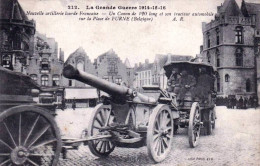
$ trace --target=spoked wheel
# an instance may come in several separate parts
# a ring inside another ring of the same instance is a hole
[[[6,165],[8,166],[19,165],[28,166],[26,165],[40,166],[44,165],[48,166],[52,165],[53,166],[57,165],[59,157],[61,150],[61,140],[59,130],[54,120],[53,116],[48,113],[47,110],[33,106],[18,106],[5,110],[0,116],[0,166]]]
[[[213,132],[214,127],[215,129],[215,120],[214,109],[213,111],[214,107],[213,109],[208,111],[206,114],[207,117],[205,118],[207,119],[205,123],[206,131],[207,131],[207,135],[211,135]]]
[[[167,156],[171,149],[171,144],[173,136],[173,121],[171,111],[168,105],[160,104],[159,105],[155,107],[151,115],[150,115],[147,133],[147,145],[149,157],[155,162],[160,162],[164,160]]]
[[[197,146],[198,140],[200,135],[201,121],[201,117],[200,110],[198,102],[194,102],[192,105],[189,117],[188,135],[189,139],[189,146],[193,148]]]
[[[116,122],[115,117],[110,105],[106,105],[100,104],[95,107],[95,108],[91,118],[90,119],[88,131],[88,136],[108,135],[109,133],[106,131],[102,131],[102,128],[113,125],[113,123],[115,123]],[[107,156],[114,150],[115,146],[113,142],[108,138],[104,138],[104,139],[89,141],[88,144],[90,151],[95,155],[99,157],[105,157]]]
[[[211,119],[212,125],[212,129],[215,129],[216,117],[216,106],[214,106],[212,113]]]

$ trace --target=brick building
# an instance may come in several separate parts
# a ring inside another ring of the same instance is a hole
[[[97,76],[101,78],[109,81],[115,83],[119,84],[122,82],[126,83],[127,86],[132,87],[133,79],[133,67],[132,69],[127,59],[125,63],[124,64],[115,52],[112,49],[108,51],[99,56],[94,60],[94,64],[95,68],[97,71]]]
[[[208,23],[202,23],[203,39],[203,48],[202,53],[203,61],[207,62],[216,67],[218,72],[217,83],[217,91],[219,96],[226,96],[230,95],[243,96],[251,96],[256,94],[256,65],[255,34],[258,32],[256,27],[260,24],[259,19],[259,13],[250,15],[245,13],[246,4],[250,3],[242,2],[242,9],[239,8],[235,0],[226,0],[222,5],[217,7],[217,14],[215,15],[215,19]],[[259,6],[259,4],[251,4],[254,6]]]
[[[33,42],[34,38],[33,37],[35,33],[35,23],[33,20],[29,20],[24,11],[17,0],[0,0],[0,58],[0,65],[4,67],[14,71],[26,73],[26,68],[29,63],[29,58],[33,56]]]
[[[96,70],[95,68],[84,49],[81,47],[80,47],[76,50],[71,54],[70,54],[65,63],[66,64],[64,65],[69,64],[80,70],[96,75]],[[83,83],[78,81],[72,80],[66,79],[68,78],[63,78],[63,85],[66,87],[84,87],[88,86]]]
[[[55,40],[54,38],[50,38],[43,34],[36,32],[34,37],[33,46],[33,56],[30,57],[28,63],[29,61],[26,71],[27,75],[28,75],[40,85],[43,87],[56,87],[61,86],[61,76],[63,67],[64,59],[64,53],[60,48],[59,55],[58,57],[58,44]]]

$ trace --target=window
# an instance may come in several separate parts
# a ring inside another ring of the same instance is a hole
[[[211,58],[209,52],[207,52],[207,60],[209,64],[211,62]]]
[[[49,62],[47,58],[43,58],[45,59],[42,59],[41,64],[41,73],[49,73]]]
[[[59,85],[60,81],[59,83],[60,78],[59,80],[59,75],[53,75],[53,81],[52,79],[53,83],[53,86],[59,86]]]
[[[2,41],[2,45],[3,43],[2,47],[5,51],[6,50],[9,48],[8,33],[4,30],[3,30],[0,35],[0,41]]]
[[[243,66],[243,52],[241,48],[238,48],[236,51],[236,66]]]
[[[2,61],[2,63],[3,67],[8,68],[10,68],[12,64],[11,63],[11,55],[4,55]]]
[[[220,39],[219,32],[220,34],[218,27],[216,30],[216,45],[219,45],[219,41]]]
[[[107,77],[102,78],[107,81],[109,81],[109,78]]]
[[[37,82],[37,78],[38,79],[36,74],[31,74],[30,76],[32,80],[35,80],[33,81]]]
[[[247,79],[246,82],[246,92],[250,92],[251,90],[251,83],[250,79]]]
[[[230,81],[230,77],[227,73],[225,76],[225,82],[229,82]]]
[[[69,80],[69,86],[72,86],[72,80]]]
[[[207,33],[207,47],[210,48],[210,33]]]
[[[77,69],[83,71],[84,71],[84,65],[82,61],[79,61],[77,64]]]
[[[122,78],[116,78],[115,81],[116,84],[120,84],[122,82]]]
[[[13,49],[16,50],[20,50],[21,48],[21,41],[22,43],[21,39],[22,37],[21,36],[22,34],[20,30],[18,29],[20,28],[16,28],[14,31],[13,44]]]
[[[220,67],[220,53],[218,49],[216,51],[216,67]]]
[[[236,43],[241,44],[243,43],[243,28],[241,27],[236,27],[235,32],[235,39]]]
[[[48,86],[48,79],[49,81],[48,75],[42,75],[41,78],[41,85],[44,86]]]

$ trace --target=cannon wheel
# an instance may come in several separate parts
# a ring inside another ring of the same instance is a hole
[[[190,112],[189,119],[188,133],[189,141],[189,146],[193,148],[197,146],[198,141],[200,134],[201,123],[200,125],[201,119],[200,108],[198,102],[194,102],[192,105]]]
[[[99,130],[103,127],[110,126],[111,124],[116,122],[113,111],[112,110],[110,105],[106,105],[100,104],[96,106],[90,119],[88,131],[88,136],[104,135],[109,134],[107,131],[101,131]],[[111,140],[107,139],[99,139],[101,140],[97,140],[89,141],[88,144],[90,151],[96,156],[101,157],[105,157],[107,156],[114,150],[115,146]]]
[[[8,109],[3,112],[0,116],[0,132],[1,130],[0,139],[0,165],[36,165],[34,166],[43,165],[50,165],[54,166],[58,164],[59,157],[61,150],[61,139],[58,127],[52,115],[48,113],[48,110],[34,106],[17,106]]]
[[[171,144],[173,136],[173,123],[172,114],[170,109],[168,105],[160,104],[154,108],[154,109],[151,115],[150,115],[147,134],[147,145],[149,157],[155,162],[160,162],[164,160],[167,156],[171,149]]]

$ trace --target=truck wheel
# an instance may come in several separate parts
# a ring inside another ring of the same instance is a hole
[[[200,108],[198,102],[194,102],[192,105],[190,112],[189,119],[188,133],[189,141],[189,146],[193,148],[197,146],[198,141],[200,134],[201,123],[201,119]]]

